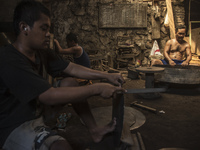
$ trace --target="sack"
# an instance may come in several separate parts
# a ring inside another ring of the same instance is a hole
[[[153,46],[151,50],[149,58],[150,56],[151,60],[154,59],[163,59],[164,58],[162,54],[161,55],[160,50],[157,42],[155,39]]]

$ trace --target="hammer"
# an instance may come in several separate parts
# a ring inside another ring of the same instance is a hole
[[[137,101],[135,101],[130,104],[131,107],[134,106],[145,109],[146,110],[150,111],[154,113],[157,113],[157,110],[154,108],[149,107],[141,104],[138,104]]]

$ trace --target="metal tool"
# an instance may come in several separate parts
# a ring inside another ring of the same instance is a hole
[[[126,93],[134,94],[135,93],[149,93],[160,92],[164,92],[168,89],[164,88],[145,88],[141,89],[129,89],[125,90],[128,91]]]

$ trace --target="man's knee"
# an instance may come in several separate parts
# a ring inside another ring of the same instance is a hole
[[[72,150],[72,148],[68,142],[63,140],[59,141],[57,141],[52,144],[50,148],[50,150]]]
[[[60,87],[70,87],[79,86],[79,83],[76,81],[77,80],[71,77],[67,78],[65,78],[61,80],[60,85]]]
[[[156,65],[163,65],[162,61],[158,59],[153,59],[151,62],[151,66]]]
[[[151,66],[156,65],[156,61],[158,60],[154,59],[152,60],[151,61]]]

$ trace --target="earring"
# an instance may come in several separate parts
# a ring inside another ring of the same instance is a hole
[[[24,28],[25,31],[27,31],[27,28]]]

